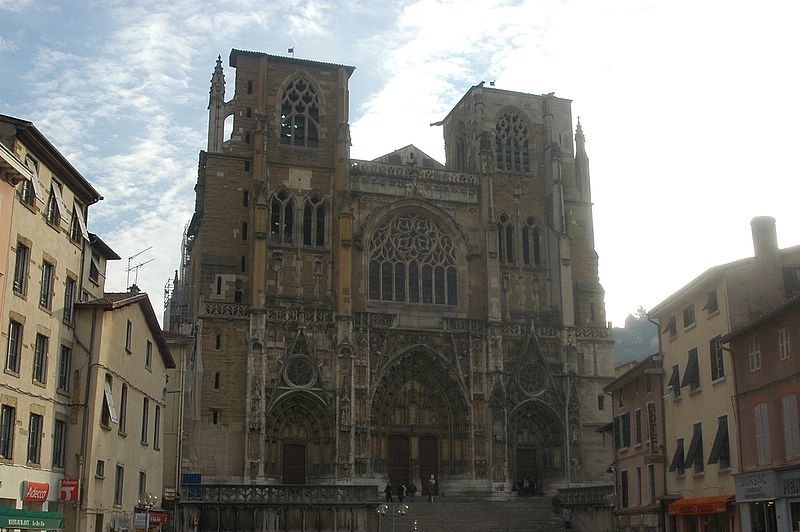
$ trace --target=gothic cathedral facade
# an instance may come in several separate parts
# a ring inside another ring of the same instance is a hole
[[[415,484],[422,489],[433,474],[440,493],[492,496],[509,490],[515,481],[531,477],[547,490],[567,483],[604,481],[612,452],[598,428],[611,422],[611,405],[604,408],[603,387],[613,379],[612,335],[605,321],[604,294],[598,278],[588,164],[580,122],[573,141],[571,101],[474,85],[442,121],[446,158],[443,165],[411,145],[371,161],[350,159],[349,85],[352,67],[233,49],[229,60],[236,73],[232,98],[226,101],[226,83],[219,59],[210,84],[208,148],[200,153],[194,215],[184,238],[183,261],[166,319],[169,329],[189,324],[197,340],[189,384],[183,469],[200,475],[204,484]]]

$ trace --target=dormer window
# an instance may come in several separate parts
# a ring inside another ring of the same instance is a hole
[[[283,93],[281,104],[281,144],[302,147],[319,147],[319,104],[317,95],[308,82],[300,76],[290,83]]]

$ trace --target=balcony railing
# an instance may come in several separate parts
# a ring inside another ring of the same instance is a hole
[[[614,503],[614,485],[601,485],[599,486],[590,486],[567,488],[562,488],[558,490],[558,495],[560,503],[566,506],[573,507],[583,507],[587,506],[602,507],[613,507]]]
[[[379,500],[378,485],[272,485],[264,486],[242,485],[220,485],[204,484],[202,485],[183,485],[181,504],[233,504],[302,505],[363,505],[377,504]]]

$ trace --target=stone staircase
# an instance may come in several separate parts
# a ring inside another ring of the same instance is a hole
[[[471,500],[436,497],[433,503],[428,503],[425,497],[418,497],[415,503],[406,502],[409,508],[405,516],[387,514],[381,517],[381,532],[545,532],[562,531],[562,524],[560,515],[553,514],[550,497],[517,498],[506,501]],[[389,504],[393,508],[399,504]]]

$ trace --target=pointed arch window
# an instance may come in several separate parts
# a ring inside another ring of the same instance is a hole
[[[325,246],[325,241],[326,212],[325,203],[319,195],[314,194],[304,202],[303,213],[303,246]]]
[[[514,260],[514,230],[509,217],[506,213],[502,213],[499,218],[498,225],[498,250],[501,263],[513,264]]]
[[[458,276],[453,242],[440,225],[428,218],[414,213],[396,215],[376,230],[369,241],[368,287],[369,299],[376,300],[443,305],[458,305]]]
[[[520,117],[514,113],[506,113],[500,117],[496,125],[496,161],[498,169],[508,171],[530,172],[530,157],[529,153],[530,135],[527,127]]]
[[[537,266],[541,265],[541,235],[533,217],[528,217],[526,224],[522,232],[523,256],[524,264],[530,266]]]
[[[271,215],[270,230],[271,238],[274,243],[285,244],[291,244],[293,241],[293,228],[294,202],[292,198],[286,190],[281,190],[273,196],[271,203]]]
[[[281,144],[303,147],[319,147],[319,102],[317,94],[308,82],[302,77],[297,77],[284,90],[281,101]]]

